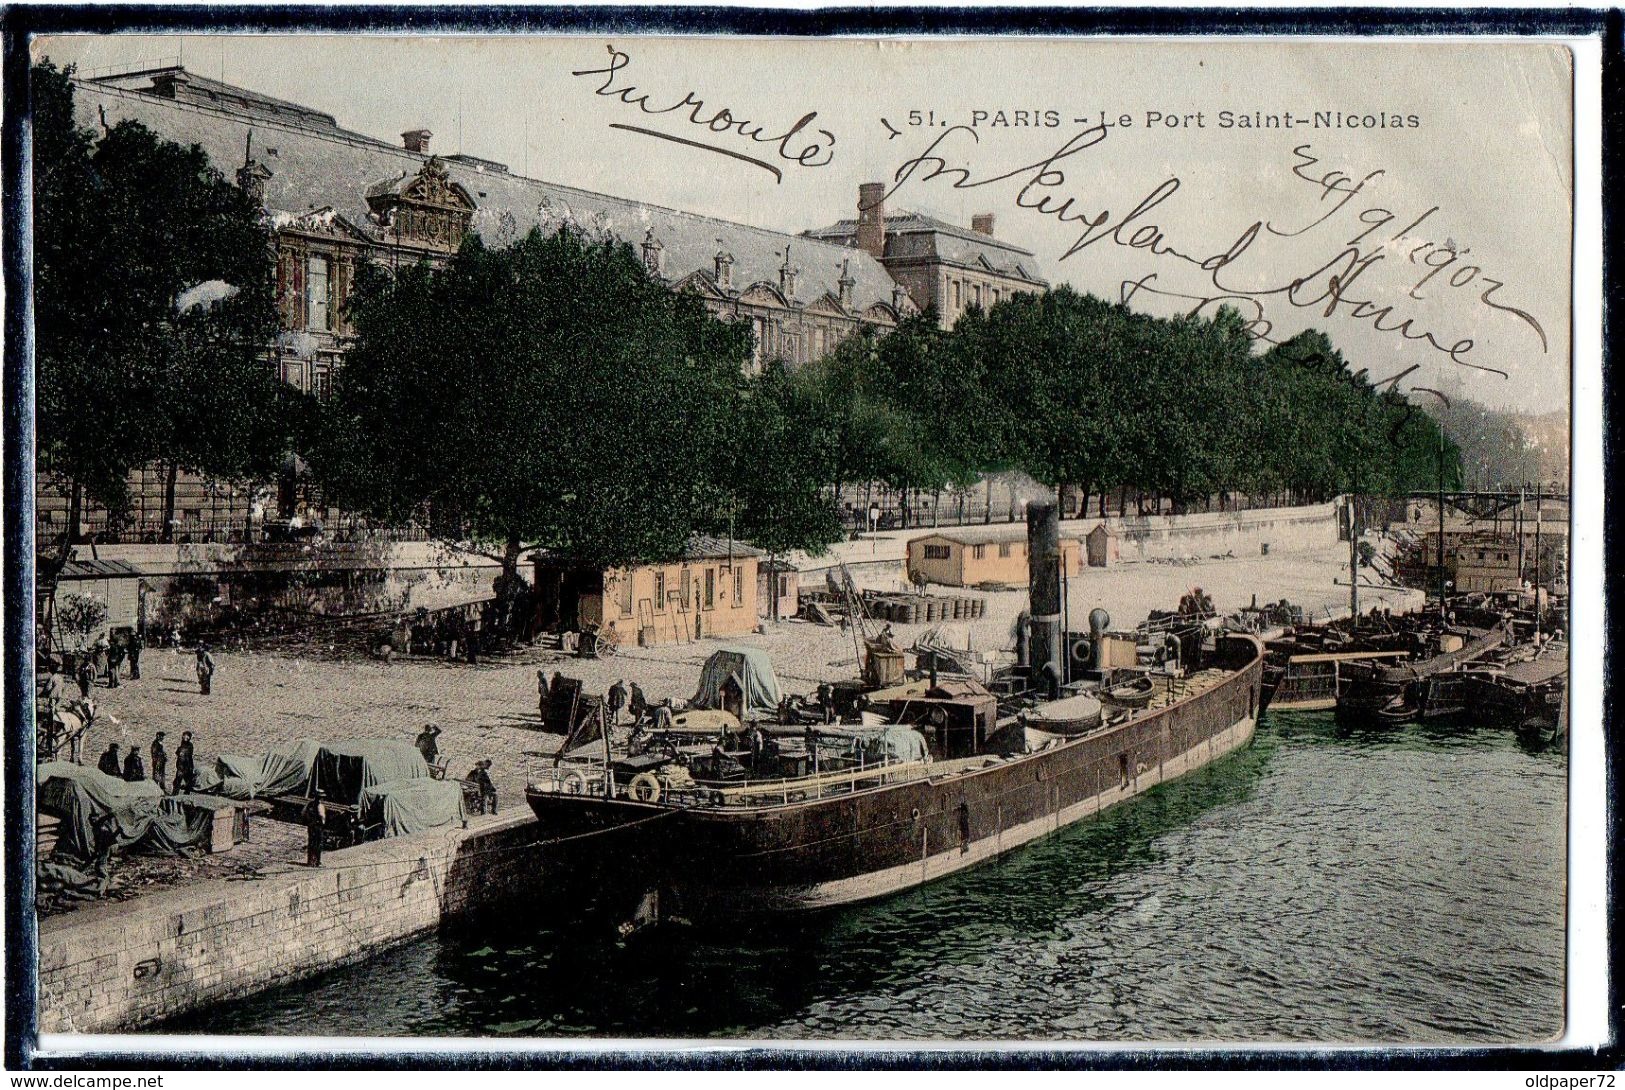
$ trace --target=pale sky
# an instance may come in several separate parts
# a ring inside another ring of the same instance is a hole
[[[994,212],[997,235],[1034,251],[1041,275],[1114,300],[1141,283],[1130,305],[1164,315],[1227,294],[1271,338],[1318,326],[1358,365],[1380,379],[1417,367],[1402,383],[1457,388],[1493,406],[1540,412],[1568,408],[1572,146],[1570,53],[1559,46],[1499,43],[1001,40],[734,40],[657,37],[432,37],[336,35],[79,36],[36,41],[35,52],[89,71],[183,61],[191,71],[332,113],[343,127],[395,142],[404,129],[432,129],[434,149],[505,161],[515,173],[792,232],[854,216],[859,182],[895,182],[911,161],[924,160],[886,203],[968,226],[973,213]],[[634,126],[760,160],[764,166],[610,125]],[[572,76],[611,65],[610,45],[625,59],[619,72]],[[782,149],[775,138],[817,112]],[[931,174],[931,157],[966,174]]]

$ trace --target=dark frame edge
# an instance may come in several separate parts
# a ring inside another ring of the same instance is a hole
[[[440,31],[480,28],[491,33],[691,33],[806,36],[836,34],[995,34],[1118,35],[1359,34],[1364,36],[1465,34],[1599,36],[1602,42],[1603,398],[1602,460],[1605,497],[1619,477],[1612,421],[1621,383],[1611,381],[1610,363],[1625,358],[1625,320],[1608,320],[1625,302],[1618,271],[1625,269],[1625,241],[1608,194],[1625,194],[1625,12],[1582,8],[1364,8],[1354,32],[1345,9],[930,8],[926,7],[791,9],[566,6],[447,8],[210,5],[205,27],[197,9],[151,4],[112,8],[71,4],[58,7],[12,6],[2,13],[4,117],[0,154],[3,171],[5,312],[3,477],[5,689],[5,819],[10,830],[31,829],[34,799],[32,740],[34,396],[31,325],[31,193],[21,183],[29,167],[28,92],[29,43],[35,34],[77,31]],[[617,1053],[600,1050],[484,1052],[356,1052],[177,1056],[158,1047],[77,1057],[39,1055],[32,838],[6,837],[5,1066],[8,1070],[183,1069],[404,1069],[1009,1070],[1068,1069],[1179,1070],[1199,1066],[1230,1070],[1315,1069],[1574,1070],[1581,1066],[1625,1067],[1625,950],[1610,942],[1608,987],[1610,1044],[1600,1049],[1504,1048],[1370,1050],[1251,1048],[1089,1050],[907,1047],[891,1050],[637,1046]],[[1603,578],[1605,591],[1604,728],[1610,736],[1615,718],[1609,691],[1617,651],[1611,637],[1625,625],[1625,565],[1615,567],[1625,516],[1611,504],[1603,512]],[[1625,763],[1618,745],[1609,744],[1606,761],[1609,925],[1625,893],[1625,869],[1613,861],[1625,824],[1616,791]]]

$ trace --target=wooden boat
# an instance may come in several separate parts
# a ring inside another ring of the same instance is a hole
[[[1282,711],[1306,711],[1335,709],[1341,686],[1341,671],[1344,664],[1354,662],[1393,661],[1405,658],[1406,652],[1394,650],[1383,651],[1362,650],[1356,651],[1270,655],[1266,662],[1263,685],[1264,706]]]
[[[1367,722],[1398,723],[1459,712],[1462,707],[1463,691],[1458,670],[1479,660],[1507,642],[1509,633],[1505,625],[1490,629],[1447,629],[1433,639],[1433,653],[1402,664],[1387,664],[1377,661],[1350,664],[1341,671],[1346,682],[1336,699],[1338,713]]]
[[[1479,722],[1513,727],[1539,741],[1550,742],[1559,732],[1559,710],[1566,694],[1569,656],[1566,641],[1551,641],[1540,648],[1485,664],[1464,674],[1466,713]]]
[[[657,906],[659,915],[693,918],[828,907],[884,896],[975,866],[1210,763],[1251,740],[1259,708],[1263,646],[1251,635],[1222,635],[1216,640],[1205,667],[1157,694],[1157,704],[1085,733],[1054,737],[1036,751],[1005,751],[989,742],[984,751],[949,759],[887,759],[834,768],[819,759],[808,776],[685,789],[651,771],[635,799],[609,776],[539,777],[526,791],[546,839],[580,838],[567,848],[581,854],[558,865],[560,875],[579,874],[594,896],[614,896],[622,905]],[[1070,698],[1039,710],[1045,723],[1076,724],[1089,718],[1086,703]],[[1013,714],[1000,722],[999,738],[1009,738],[1020,722]]]

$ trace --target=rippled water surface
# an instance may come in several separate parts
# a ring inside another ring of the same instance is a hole
[[[1566,761],[1560,752],[1529,752],[1505,732],[1422,727],[1352,732],[1319,714],[1268,716],[1250,748],[998,862],[874,904],[731,932],[666,929],[621,946],[583,929],[524,922],[439,934],[349,968],[175,1023],[174,1030],[263,1034],[837,1038],[1448,1042],[1546,1039],[1562,1032]]]

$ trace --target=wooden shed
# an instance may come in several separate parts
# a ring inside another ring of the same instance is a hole
[[[120,560],[75,559],[67,563],[58,580],[54,602],[58,610],[70,596],[79,595],[100,600],[108,608],[105,621],[84,637],[84,645],[89,646],[101,638],[116,633],[133,636],[144,628],[142,572],[131,564]],[[80,638],[79,632],[71,635],[52,625],[56,640],[65,642],[71,651]],[[41,600],[41,608],[46,608],[46,602]]]
[[[533,553],[538,629],[548,631],[579,631],[589,624],[597,625],[607,638],[622,645],[650,645],[753,632],[759,621],[758,600],[761,551],[739,541],[697,535],[691,539],[683,557],[670,562],[601,570],[577,568],[549,552]]]
[[[908,541],[908,574],[913,582],[968,587],[987,585],[1026,586],[1028,581],[1027,528],[1025,522],[939,529]],[[1060,542],[1064,573],[1070,577],[1081,571],[1082,549],[1078,538],[1063,536]]]
[[[796,616],[799,610],[799,570],[787,561],[772,559],[760,561],[758,569],[758,586],[757,599],[760,618],[764,620],[781,620]]]

